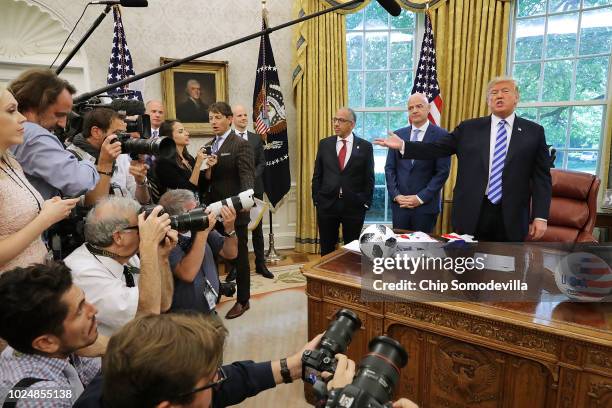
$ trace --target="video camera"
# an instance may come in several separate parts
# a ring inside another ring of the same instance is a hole
[[[193,231],[203,231],[209,227],[208,215],[207,210],[212,213],[218,218],[220,217],[221,207],[227,206],[235,209],[237,212],[241,210],[249,210],[256,204],[253,197],[254,193],[253,189],[249,189],[231,197],[212,203],[206,207],[199,207],[183,214],[170,216],[171,228],[180,232]],[[141,207],[140,213],[144,212],[148,216],[155,207],[155,205],[149,205]],[[161,211],[158,215],[161,215],[165,212]]]

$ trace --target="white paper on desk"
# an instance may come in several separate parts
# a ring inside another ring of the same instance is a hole
[[[495,255],[491,254],[475,253],[473,257],[484,259],[484,269],[506,272],[515,272],[515,258],[510,256]]]
[[[396,234],[396,236],[398,243],[407,242],[439,242],[427,234],[423,232],[418,231],[413,233],[405,234]]]
[[[343,248],[351,251],[361,253],[358,239],[353,241],[344,245]]]

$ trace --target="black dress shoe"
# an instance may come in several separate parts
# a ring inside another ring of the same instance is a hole
[[[237,272],[236,268],[233,265],[231,269],[225,278],[225,282],[229,282],[234,281],[236,280]]]
[[[261,275],[266,278],[270,279],[274,279],[274,275],[269,271],[265,264],[260,264],[256,265],[256,273]]]
[[[228,311],[225,317],[227,319],[233,319],[238,317],[245,313],[250,307],[248,300],[243,306],[240,302],[236,302],[234,306]]]

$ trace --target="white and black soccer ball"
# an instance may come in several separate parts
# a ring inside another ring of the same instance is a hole
[[[392,230],[387,226],[379,224],[374,224],[367,227],[361,234],[359,240],[360,250],[368,259],[392,257],[397,249],[397,240]]]

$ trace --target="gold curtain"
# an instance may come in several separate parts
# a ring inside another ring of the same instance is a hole
[[[295,56],[293,78],[294,95],[297,114],[297,208],[296,251],[314,253],[318,252],[318,234],[316,214],[311,195],[311,180],[319,141],[332,134],[331,119],[339,107],[346,105],[348,98],[348,87],[346,57],[345,18],[340,14],[333,12],[302,23],[295,28],[294,36]],[[316,12],[326,7],[318,0],[296,0],[297,12],[299,16]]]

